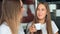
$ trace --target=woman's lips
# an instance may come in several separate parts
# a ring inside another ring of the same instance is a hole
[[[38,15],[40,17],[43,15]]]

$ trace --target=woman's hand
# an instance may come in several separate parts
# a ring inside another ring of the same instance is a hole
[[[32,33],[37,31],[34,25],[32,25],[31,27],[30,25],[29,31]]]

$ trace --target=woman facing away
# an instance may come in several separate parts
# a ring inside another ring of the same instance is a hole
[[[3,0],[2,5],[2,12],[0,16],[1,16],[0,19],[0,34],[24,34],[23,27],[22,29],[21,23],[22,15],[24,8],[23,9],[23,4],[21,0]]]
[[[57,27],[54,21],[51,20],[50,12],[49,7],[47,2],[40,2],[37,7],[36,11],[35,12],[35,19],[31,22],[33,23],[29,23],[27,29],[27,34],[58,34],[59,29]]]

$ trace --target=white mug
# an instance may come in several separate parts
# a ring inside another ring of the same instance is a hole
[[[41,30],[41,23],[36,23],[38,24],[34,24],[36,29],[37,30]]]

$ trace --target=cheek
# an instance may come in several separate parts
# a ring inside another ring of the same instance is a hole
[[[22,12],[19,13],[23,13],[24,11],[24,9],[22,7],[20,11]]]
[[[41,13],[45,15],[46,15],[47,11],[46,10]]]
[[[47,11],[43,11],[45,12],[42,12],[42,18],[45,18],[47,13]]]
[[[39,10],[38,12],[37,10],[37,16],[41,15],[40,14]]]
[[[21,13],[23,10],[23,8],[21,8]]]

